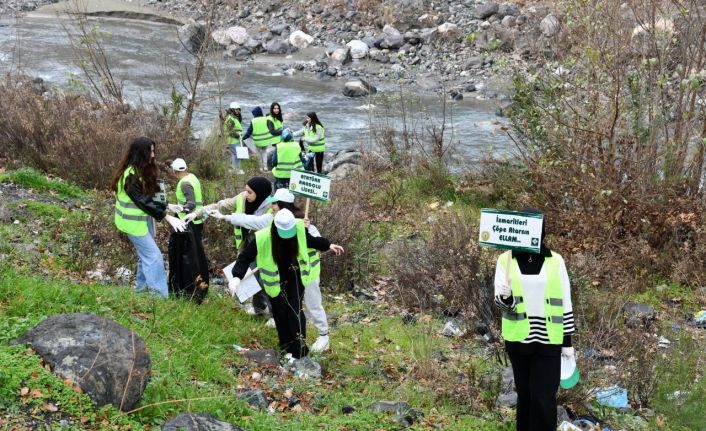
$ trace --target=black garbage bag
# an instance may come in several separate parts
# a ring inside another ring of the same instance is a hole
[[[194,234],[191,225],[188,225],[187,230],[183,232],[173,232],[170,236],[168,244],[169,258],[168,288],[171,295],[183,297],[201,303],[207,294],[209,281],[208,262],[202,245]]]

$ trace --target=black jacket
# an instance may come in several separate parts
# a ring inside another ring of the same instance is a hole
[[[166,206],[160,202],[155,202],[152,198],[152,196],[145,195],[142,190],[142,185],[137,175],[131,174],[126,178],[125,185],[125,191],[129,197],[139,208],[158,221],[160,221],[166,216]]]

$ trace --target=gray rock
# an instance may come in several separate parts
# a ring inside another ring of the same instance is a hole
[[[520,15],[520,10],[518,6],[514,4],[510,3],[504,3],[499,6],[497,14],[503,17],[510,16],[516,17]]]
[[[404,38],[405,42],[414,45],[421,43],[422,39],[420,33],[416,31],[408,31],[404,33]]]
[[[367,96],[370,94],[375,94],[377,91],[377,89],[366,81],[362,79],[357,79],[357,80],[346,82],[343,90],[343,94],[348,97],[362,97]]]
[[[377,40],[378,42],[378,38],[371,36],[366,36],[362,38],[362,41],[367,44],[370,49],[375,48],[380,44],[376,45]]]
[[[385,51],[377,49],[378,48],[371,48],[368,52],[368,56],[373,60],[378,62],[385,63],[389,62],[389,56]]]
[[[288,30],[289,26],[288,24],[278,24],[268,27],[268,30],[272,33],[276,35],[281,35],[284,31]]]
[[[374,412],[390,413],[394,413],[399,415],[404,414],[410,411],[410,407],[408,403],[404,402],[381,401],[370,404],[368,407],[368,409]]]
[[[358,59],[365,58],[368,54],[369,50],[369,46],[364,42],[360,40],[352,40],[346,44],[350,49],[350,54],[353,59]]]
[[[269,406],[269,402],[263,390],[257,389],[244,392],[238,395],[238,399],[244,400],[248,405],[255,408],[264,410]]]
[[[324,164],[323,171],[329,173],[335,170],[341,166],[349,164],[353,164],[357,165],[360,164],[362,157],[362,153],[356,150],[351,149],[347,150],[341,150],[335,153],[332,160]]]
[[[250,360],[258,364],[263,365],[279,366],[279,355],[275,350],[271,349],[263,349],[261,350],[250,350],[245,352],[245,357]]]
[[[517,404],[517,398],[518,396],[516,392],[512,391],[507,393],[501,393],[496,400],[496,406],[515,407]]]
[[[304,380],[317,380],[322,378],[322,367],[317,361],[312,358],[307,356],[303,358],[295,360],[294,365],[294,375],[298,378]]]
[[[183,413],[166,422],[162,427],[162,431],[245,431],[244,429],[229,423],[217,420],[216,418],[207,413]]]
[[[339,181],[351,176],[356,173],[360,172],[361,168],[358,164],[343,164],[328,173],[328,176],[334,181]]]
[[[627,306],[625,311],[626,315],[625,317],[627,326],[633,328],[640,328],[647,329],[656,317],[655,309],[650,305],[638,303],[634,303]]]
[[[268,43],[265,47],[268,54],[279,55],[287,54],[289,50],[289,46],[287,42],[282,40],[274,39]]]
[[[554,36],[558,32],[559,26],[559,21],[557,17],[551,14],[545,17],[540,23],[540,29],[543,35],[548,38]]]
[[[499,9],[499,7],[497,3],[491,1],[477,6],[474,12],[474,18],[484,20],[497,13]]]
[[[448,40],[456,39],[458,36],[458,25],[451,23],[447,22],[442,24],[437,27],[437,34],[442,38]]]
[[[29,344],[32,348],[54,372],[64,379],[70,379],[75,383],[99,406],[110,404],[124,411],[129,411],[137,404],[150,378],[151,372],[151,360],[144,341],[137,334],[113,321],[88,313],[60,314],[49,317],[17,339],[16,342]]]
[[[341,64],[348,64],[351,60],[351,54],[350,56],[351,49],[348,45],[347,47],[338,48],[333,51],[331,55],[331,59]]]
[[[404,37],[397,29],[388,24],[383,29],[383,39],[379,46],[380,48],[393,49],[398,49],[403,46],[405,42]]]
[[[204,24],[193,21],[182,26],[178,30],[178,36],[183,45],[189,52],[194,53],[198,52],[205,39],[205,28]]]
[[[311,6],[311,11],[315,14],[321,14],[324,10],[324,8],[318,3],[314,3],[312,7]]]
[[[502,22],[501,22],[503,26],[508,28],[517,26],[516,25],[516,18],[513,16],[505,16],[502,20]]]
[[[289,43],[299,49],[303,49],[307,47],[314,42],[314,38],[308,34],[300,30],[295,30],[289,37]]]
[[[559,405],[557,407],[557,425],[558,425],[565,421],[570,423],[571,422],[571,418],[569,416],[567,411],[563,406]]]

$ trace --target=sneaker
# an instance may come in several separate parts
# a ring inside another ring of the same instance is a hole
[[[252,304],[250,303],[248,303],[244,305],[243,308],[246,313],[247,314],[253,316],[257,314]]]
[[[276,324],[273,318],[271,318],[267,320],[266,325],[267,327],[274,328],[276,327]]]
[[[319,353],[320,353],[328,349],[329,349],[329,338],[328,334],[323,336],[319,336],[311,348],[312,352]]]

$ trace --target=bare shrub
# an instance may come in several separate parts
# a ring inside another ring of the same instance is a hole
[[[431,226],[429,237],[400,241],[392,245],[388,263],[392,273],[397,275],[395,291],[400,302],[408,308],[443,309],[461,311],[467,316],[478,319],[491,327],[496,326],[499,319],[497,312],[493,306],[493,282],[495,262],[489,253],[485,253],[477,244],[477,225],[465,217],[454,212],[448,212],[441,215]]]
[[[0,81],[0,87],[3,97],[0,101],[0,140],[4,143],[0,149],[0,157],[20,166],[31,166],[46,172],[54,174],[88,188],[103,188],[107,186],[118,163],[132,140],[141,135],[152,137],[158,144],[156,156],[160,159],[182,157],[190,159],[197,149],[187,139],[185,135],[167,127],[166,119],[157,113],[118,104],[105,106],[87,96],[60,92],[44,93],[37,91],[28,78],[8,77]]]

